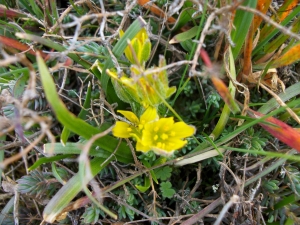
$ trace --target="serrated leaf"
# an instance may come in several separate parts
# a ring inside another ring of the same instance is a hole
[[[159,185],[161,186],[160,189],[162,193],[162,196],[166,198],[169,198],[174,197],[172,196],[176,193],[174,189],[172,189],[172,184],[169,182],[163,182]]]
[[[169,179],[171,176],[172,168],[168,166],[166,166],[155,170],[155,173],[157,178],[163,180],[161,181]]]

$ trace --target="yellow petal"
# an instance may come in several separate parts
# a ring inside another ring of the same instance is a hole
[[[127,119],[135,125],[138,125],[139,124],[139,120],[136,115],[132,112],[130,111],[118,110],[117,112],[121,114]]]
[[[143,43],[148,37],[147,32],[145,28],[143,28],[137,33],[136,37],[139,41]]]
[[[129,134],[132,132],[132,128],[128,123],[120,121],[117,121],[115,126],[112,131],[113,135],[116,137],[124,138],[128,138],[132,135]]]
[[[173,129],[174,121],[173,117],[168,117],[170,118],[163,118],[159,120],[157,124],[160,128],[161,130],[161,132],[166,132],[170,130],[171,129]]]
[[[106,73],[112,78],[118,80],[119,79],[116,71],[112,71],[108,69],[107,68]]]
[[[141,141],[137,141],[136,148],[137,151],[141,151],[145,153],[151,150],[150,146],[146,145],[144,145]]]
[[[132,79],[125,76],[123,76],[118,80],[127,87],[129,87],[133,89],[134,89],[134,84]]]
[[[124,35],[124,31],[122,30],[120,30],[119,33],[120,38],[122,38]]]
[[[148,107],[145,112],[141,115],[140,119],[140,123],[143,123],[144,124],[155,120],[159,118],[158,117],[156,109],[153,107]]]
[[[186,123],[182,122],[177,122],[173,125],[172,129],[171,134],[173,138],[180,138],[178,139],[185,138],[191,136],[195,133],[196,130],[194,126],[187,125]]]
[[[170,138],[166,143],[166,145],[165,149],[168,151],[177,150],[183,147],[187,144],[187,141],[185,140],[178,139],[174,139]]]

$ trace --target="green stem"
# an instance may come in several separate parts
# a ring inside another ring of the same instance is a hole
[[[185,84],[182,84],[188,70],[189,66],[190,65],[186,65],[186,66],[180,81],[178,91],[177,91],[175,96],[172,102],[171,101],[171,105],[175,105],[174,104],[176,100],[180,94],[184,89],[185,85],[186,86],[190,79],[190,77],[188,77],[184,83]],[[200,24],[198,28],[197,34],[196,36],[196,40],[198,40],[200,36],[203,26],[204,22],[206,18],[205,16],[207,8],[207,0],[206,0],[204,5],[201,19]],[[196,47],[197,47],[197,43],[195,41],[193,44],[192,50],[188,57],[189,62],[190,61],[195,53]]]

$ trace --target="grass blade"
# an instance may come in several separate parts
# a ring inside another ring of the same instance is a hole
[[[45,208],[43,212],[43,217],[46,222],[53,223],[63,210],[74,198],[82,189],[81,175],[78,173],[72,177],[55,195],[50,201]],[[92,175],[94,176],[102,170],[111,160],[104,161],[107,159],[101,158],[96,158],[90,161],[90,163]]]
[[[92,126],[80,119],[75,117],[73,114],[68,111],[66,107],[60,99],[56,91],[56,87],[50,74],[42,58],[38,54],[37,58],[38,66],[44,90],[45,90],[46,97],[52,108],[58,120],[66,127],[71,131],[83,137],[87,140],[104,130],[102,127],[98,129]],[[110,136],[106,136],[98,139],[95,143],[99,145],[103,149],[111,153],[112,153],[118,144],[118,140],[115,138]],[[119,149],[116,153],[116,156],[119,161],[126,163],[132,162],[132,157],[131,152],[128,146],[123,142],[120,145]]]
[[[235,47],[232,49],[232,53],[235,60],[236,60],[239,54],[244,43],[253,18],[253,14],[249,12],[246,12],[242,10],[237,10],[235,15],[234,22],[234,27],[237,29],[233,29],[231,33],[231,38],[234,43],[235,43]],[[252,8],[256,8],[257,0],[245,0],[242,5],[245,6]]]
[[[88,87],[88,89],[87,90],[85,102],[84,101],[83,107],[78,115],[78,119],[79,118],[84,120],[87,114],[87,110],[86,109],[90,108],[91,98],[91,85],[89,82]],[[64,128],[61,135],[61,142],[64,146],[65,145],[68,139],[70,134],[70,130],[65,127]]]

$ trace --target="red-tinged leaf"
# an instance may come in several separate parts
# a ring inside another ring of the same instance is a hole
[[[36,55],[37,51],[35,51],[29,47],[29,46],[22,43],[14,39],[13,39],[3,36],[0,35],[0,42],[5,46],[13,48],[27,53],[32,55]],[[40,52],[40,55],[44,58],[48,57],[47,56],[47,54],[42,52]]]
[[[211,61],[207,52],[203,49],[201,49],[200,54],[200,56],[208,70],[211,74],[210,77],[216,89],[224,101],[228,106],[230,109],[234,114],[240,112],[240,110],[238,106],[233,98],[230,93],[227,87],[221,79],[217,77],[214,71],[219,71],[218,69],[214,69],[214,66]]]
[[[297,6],[298,2],[298,0],[285,0],[281,7],[276,11],[278,12],[277,14],[272,16],[271,19],[277,22],[280,23],[292,12],[293,8]],[[260,40],[262,40],[270,33],[275,29],[274,27],[269,25],[270,24],[266,24],[263,28],[260,34]]]
[[[300,133],[296,130],[285,123],[273,117],[269,117],[264,121],[268,123],[259,123],[260,127],[261,126],[267,131],[275,137],[284,143],[295,149],[300,152]],[[256,118],[260,118],[265,115],[251,110],[247,110],[250,116]],[[273,125],[270,124],[275,124]]]
[[[294,46],[285,53],[280,57],[274,60],[271,67],[276,68],[289,65],[296,62],[300,60],[300,43]]]
[[[0,6],[0,17],[16,18],[21,17],[25,17],[25,15],[21,13],[17,12],[16,11],[5,8],[2,6]]]
[[[206,67],[210,68],[210,70],[213,66],[211,61],[209,57],[207,52],[203,49],[201,49],[200,52],[200,56],[202,59]]]
[[[228,88],[227,87],[221,79],[215,76],[211,76],[211,79],[215,87],[220,95],[224,101],[228,106],[233,113],[235,114],[239,112],[240,112],[240,110],[234,99],[231,95]]]
[[[289,14],[290,14],[294,7],[295,8],[297,6],[298,2],[298,0],[285,0],[283,4],[278,10],[278,17],[281,23]]]
[[[261,13],[266,14],[267,10],[268,10],[270,5],[272,1],[273,0],[258,0],[256,9],[261,12]],[[253,21],[253,26],[254,32],[255,32],[261,23],[262,21],[262,17],[261,17],[257,15],[255,15]]]

